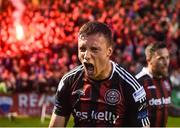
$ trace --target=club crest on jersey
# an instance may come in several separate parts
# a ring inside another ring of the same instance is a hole
[[[114,105],[118,104],[121,99],[121,97],[120,92],[116,89],[110,89],[106,91],[105,96],[104,98],[106,103],[110,105]]]

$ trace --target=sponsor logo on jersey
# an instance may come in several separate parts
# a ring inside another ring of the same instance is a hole
[[[90,113],[86,112],[78,111],[75,109],[74,110],[76,118],[77,117],[81,120],[92,119],[90,120],[95,120],[108,121],[112,121],[114,124],[116,121],[119,117],[119,116],[112,113],[113,112],[105,111],[98,111],[98,112],[94,110],[93,109]]]
[[[171,97],[166,97],[168,98],[161,97],[163,98],[154,99],[153,97],[150,101],[149,99],[149,105],[153,106],[153,105],[157,106],[157,105],[170,104],[171,102]]]
[[[120,92],[116,89],[108,89],[110,90],[106,91],[105,96],[104,98],[106,103],[110,105],[115,105],[119,103],[121,99],[121,97]]]
[[[135,101],[136,102],[137,102],[144,98],[146,95],[145,91],[143,87],[140,87],[138,90],[133,93],[133,97]]]

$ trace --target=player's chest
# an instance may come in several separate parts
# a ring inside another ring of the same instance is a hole
[[[125,100],[123,92],[120,85],[118,83],[110,81],[100,82],[95,82],[83,81],[80,86],[73,89],[73,91],[81,90],[82,94],[81,95],[79,98],[79,103],[84,106],[88,106],[90,107],[94,105],[92,104],[96,104],[96,108],[98,106],[103,106],[113,108],[124,108]],[[76,101],[76,97],[72,97],[71,100],[73,101],[71,102]]]
[[[115,85],[115,82],[112,86],[111,83],[112,82],[84,82],[80,89],[83,93],[84,94],[79,97],[79,100],[77,104],[74,108],[73,111],[75,116],[81,119],[85,119],[89,118],[94,120],[98,119],[97,120],[111,121],[118,117],[119,118],[123,118],[125,113],[125,101],[123,95],[123,93],[119,85]],[[72,98],[72,103],[76,101],[77,100]]]
[[[154,80],[150,83],[152,83],[145,87],[146,92],[148,101],[150,106],[152,106],[167,105],[171,103],[171,88],[170,84],[168,80]]]

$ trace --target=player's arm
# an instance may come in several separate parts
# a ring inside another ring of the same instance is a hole
[[[59,116],[54,113],[53,113],[50,121],[49,128],[54,127],[65,127],[66,126],[69,119],[69,116],[65,117],[63,116]]]
[[[131,127],[131,126],[142,127],[149,127],[150,125],[149,119],[148,116],[147,104],[146,97],[146,93],[142,85],[132,76],[131,75],[131,79],[128,79],[129,81],[126,80],[128,85],[124,91],[126,92],[126,100],[128,105],[127,118],[128,120],[127,125]]]
[[[149,116],[148,113],[148,107],[147,96],[145,91],[145,87],[143,86],[145,81],[144,80],[144,75],[146,74],[142,75],[143,74],[142,72],[138,74],[134,77],[137,79],[137,80],[139,84],[139,85],[143,87],[143,91],[140,91],[141,93],[138,94],[145,94],[145,96],[143,96],[139,99],[137,103],[136,103],[138,107],[137,106],[138,110],[137,117],[140,118],[141,118],[141,122],[143,125],[143,127],[150,127],[150,122],[148,116]],[[139,91],[137,91],[136,91],[132,94],[137,94],[135,93]],[[135,95],[132,96],[135,98]]]
[[[64,127],[66,126],[68,121],[71,114],[71,107],[70,98],[69,79],[64,77],[63,77],[60,82],[58,86],[57,92],[55,96],[55,103],[53,112],[49,125],[49,127]]]
[[[136,91],[133,93],[133,98],[131,98],[135,100],[133,101],[132,102],[131,106],[132,112],[131,114],[133,115],[132,123],[133,121],[134,126],[143,127],[149,127],[150,125],[149,119],[148,117],[148,113],[146,99],[146,94],[143,87],[140,88]]]

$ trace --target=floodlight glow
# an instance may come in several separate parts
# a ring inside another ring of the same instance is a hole
[[[21,24],[16,24],[15,26],[16,32],[16,36],[17,40],[22,40],[24,37],[24,32],[23,28]]]

